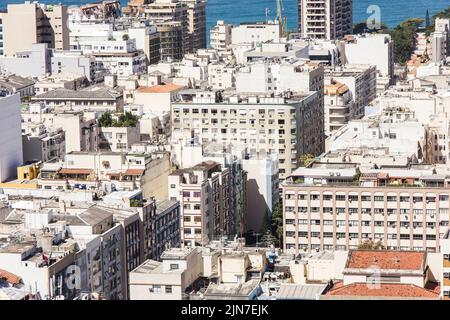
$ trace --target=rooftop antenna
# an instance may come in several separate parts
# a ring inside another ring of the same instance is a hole
[[[270,12],[270,9],[266,7],[265,9],[266,23],[267,25],[268,21],[268,17]]]

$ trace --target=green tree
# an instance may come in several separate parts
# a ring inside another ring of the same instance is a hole
[[[129,38],[128,34],[124,34],[122,37],[122,40],[125,41],[129,40]]]
[[[113,122],[112,116],[110,112],[106,112],[102,114],[102,115],[99,119],[99,125],[102,127],[111,127]]]
[[[279,203],[274,206],[274,207],[272,211],[272,217],[271,226],[272,234],[277,240],[280,245],[282,244],[283,232],[283,214],[282,209]]]
[[[125,112],[125,113],[119,116],[119,120],[120,126],[125,127],[135,127],[139,119],[138,118],[138,117],[129,112]]]
[[[416,38],[417,30],[423,23],[424,19],[414,18],[410,18],[403,22],[393,29],[389,30],[389,34],[390,34],[394,43],[394,58],[395,62],[402,64],[409,60],[416,46]]]
[[[301,167],[305,167],[309,165],[310,163],[314,161],[315,157],[313,154],[304,154],[300,156],[299,161],[299,166]]]
[[[426,28],[430,27],[431,23],[429,11],[427,8],[426,13],[425,22],[425,26]]]

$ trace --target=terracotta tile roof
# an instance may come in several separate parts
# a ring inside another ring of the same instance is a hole
[[[351,296],[374,297],[400,297],[421,298],[419,297],[428,298],[439,298],[439,293],[435,290],[431,291],[411,284],[402,284],[384,283],[377,286],[373,285],[372,286],[365,283],[355,283],[344,286],[341,281],[325,294],[329,296]]]
[[[413,270],[420,270],[424,267],[426,256],[426,252],[410,251],[396,251],[374,250],[354,250],[349,252],[349,259],[348,257],[346,268],[359,269],[367,269],[376,266],[381,269]]]
[[[140,87],[136,90],[139,92],[146,93],[168,93],[182,89],[185,86],[181,86],[170,83],[166,84],[163,84],[150,87]]]
[[[16,285],[20,283],[21,282],[21,278],[19,276],[15,275],[14,274],[2,269],[0,269],[0,279],[4,279],[5,280],[9,283],[13,285]]]
[[[128,169],[125,171],[125,175],[134,175],[139,176],[143,174],[144,172],[144,170],[142,169]]]

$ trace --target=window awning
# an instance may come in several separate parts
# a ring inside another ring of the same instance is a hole
[[[125,171],[125,175],[129,175],[138,176],[142,175],[144,172],[144,170],[142,169],[128,169]]]

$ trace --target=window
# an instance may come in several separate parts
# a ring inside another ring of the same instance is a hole
[[[166,285],[165,288],[165,293],[169,294],[172,293],[172,286],[168,285]]]
[[[170,270],[178,270],[179,269],[179,265],[177,264],[170,264]]]
[[[201,197],[201,192],[194,192],[193,195],[194,198],[198,198]]]
[[[149,288],[149,291],[152,293],[161,293],[161,286],[159,285],[153,285],[153,286]]]

